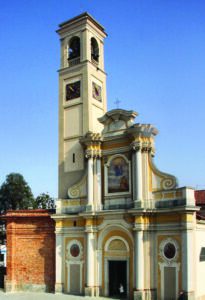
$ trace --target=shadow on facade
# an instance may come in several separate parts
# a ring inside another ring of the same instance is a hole
[[[41,246],[38,251],[40,255],[40,258],[42,262],[42,271],[44,274],[44,278],[45,292],[49,292],[50,293],[55,292],[55,222],[50,218],[49,220],[45,219],[43,226],[43,230],[38,228],[36,230],[36,234],[40,234],[42,238],[41,245]],[[48,212],[52,213],[51,214],[55,213],[55,210],[52,210]],[[38,231],[41,230],[41,232]]]

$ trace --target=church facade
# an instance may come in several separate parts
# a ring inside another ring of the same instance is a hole
[[[185,187],[179,188],[175,177],[158,170],[153,161],[155,153],[154,140],[157,130],[150,124],[134,123],[138,112],[119,109],[106,111],[106,74],[104,68],[104,39],[106,35],[104,28],[88,14],[85,13],[59,25],[58,32],[61,44],[61,64],[59,72],[59,195],[56,214],[52,217],[56,223],[56,292],[64,292],[72,294],[82,294],[94,296],[123,297],[129,299],[178,299],[179,295],[185,299],[205,299],[205,289],[201,280],[205,273],[205,263],[200,260],[200,254],[205,244],[205,234],[203,221],[197,221],[196,213],[199,208],[195,206],[194,189]]]
[[[8,245],[6,291],[26,290],[52,291],[77,295],[100,296],[121,299],[150,300],[205,299],[205,286],[203,282],[205,275],[205,221],[199,214],[199,208],[195,202],[195,192],[192,188],[178,187],[176,177],[158,170],[154,163],[155,150],[154,141],[158,131],[153,125],[137,123],[137,112],[131,110],[115,109],[107,112],[106,97],[106,74],[104,68],[104,40],[106,36],[104,28],[86,12],[59,25],[58,33],[60,37],[61,53],[61,62],[59,72],[59,197],[54,215],[44,210],[8,212],[5,217],[7,221],[7,244]],[[200,193],[196,196],[200,198]]]

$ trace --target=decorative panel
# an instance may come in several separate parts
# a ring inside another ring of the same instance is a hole
[[[80,292],[80,282],[81,278],[80,273],[80,264],[70,264],[70,293],[73,294],[80,294],[81,290]]]
[[[82,135],[82,106],[80,105],[76,105],[78,106],[70,107],[70,108],[65,110],[64,113],[64,138],[65,138]]]
[[[176,299],[176,268],[174,267],[164,267],[164,300],[171,300]]]

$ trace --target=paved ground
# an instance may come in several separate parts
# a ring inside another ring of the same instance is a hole
[[[97,300],[95,299],[104,300],[112,299],[110,298],[101,298],[103,297],[96,298],[88,297],[74,296],[62,294],[58,294],[40,293],[5,293],[2,291],[0,291],[0,300],[76,300],[81,299],[88,300]],[[115,300],[119,300],[117,299],[115,298]]]

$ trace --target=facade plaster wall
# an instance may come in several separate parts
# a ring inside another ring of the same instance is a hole
[[[205,299],[205,287],[204,283],[205,273],[205,260],[202,261],[202,248],[205,248],[205,224],[197,224],[196,233],[196,258],[195,256],[196,262],[196,293],[197,299]]]

